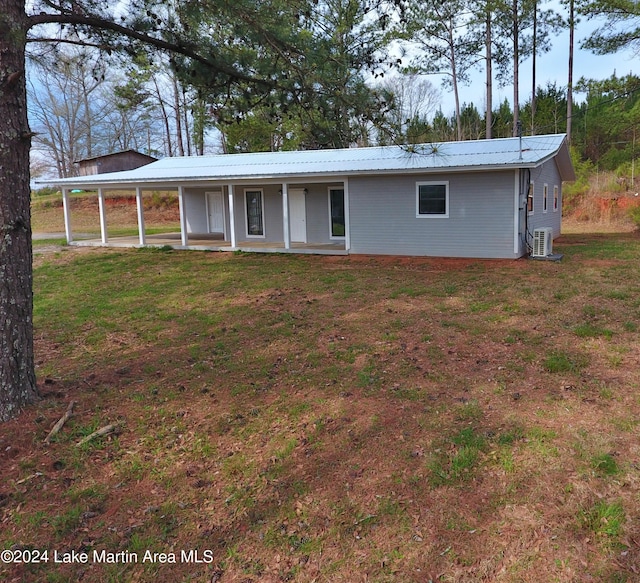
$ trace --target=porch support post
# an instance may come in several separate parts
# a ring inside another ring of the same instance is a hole
[[[63,208],[65,231],[66,239],[68,244],[73,243],[73,238],[71,222],[71,214],[70,203],[67,189],[63,188],[62,191]]]
[[[100,219],[101,237],[101,241],[103,245],[107,245],[108,243],[107,225],[106,218],[105,203],[104,192],[102,188],[98,188],[98,195],[99,209]]]
[[[181,239],[182,246],[188,246],[187,222],[186,211],[186,205],[184,195],[184,187],[179,185],[178,189],[179,209],[180,217]]]
[[[345,251],[349,251],[351,246],[350,233],[350,207],[349,186],[349,182],[347,177],[343,182],[344,188],[344,202],[345,224]]]
[[[136,187],[136,193],[137,215],[139,235],[139,242],[141,246],[146,245],[145,226],[144,217],[143,203],[142,190],[140,187]]]
[[[237,245],[236,234],[235,217],[234,194],[234,188],[233,184],[229,184],[228,187],[229,219],[230,223],[230,237],[231,247],[235,249]]]
[[[283,215],[283,224],[284,246],[287,250],[291,248],[290,226],[289,213],[289,206],[288,187],[288,183],[282,183],[282,193]]]

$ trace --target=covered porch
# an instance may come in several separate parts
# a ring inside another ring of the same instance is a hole
[[[138,185],[128,189],[135,198],[138,235],[109,235],[108,206],[105,201],[107,193],[115,188],[97,187],[100,232],[99,238],[84,238],[74,235],[69,189],[62,189],[66,240],[69,245],[113,247],[164,247],[191,250],[347,255],[350,247],[349,225],[348,180],[306,183],[275,182],[264,179],[260,181],[226,184],[217,183],[174,185]],[[144,193],[160,189],[177,193],[179,212],[179,231],[150,234],[145,227]],[[116,189],[122,193],[122,185]]]

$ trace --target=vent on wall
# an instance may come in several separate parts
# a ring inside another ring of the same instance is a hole
[[[552,254],[553,238],[553,228],[548,227],[534,230],[533,244],[532,257],[545,257]]]

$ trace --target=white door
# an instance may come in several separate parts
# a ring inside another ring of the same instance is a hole
[[[218,191],[214,192],[207,192],[208,217],[209,227],[209,233],[224,233],[224,209],[222,192]]]
[[[289,193],[289,205],[290,223],[291,241],[307,243],[306,224],[306,212],[305,191],[301,189],[297,190],[291,190]]]

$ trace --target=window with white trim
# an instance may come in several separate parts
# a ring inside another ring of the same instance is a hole
[[[416,218],[448,218],[449,214],[449,181],[443,181],[441,182],[418,182],[416,185]]]
[[[558,211],[559,207],[559,189],[558,185],[554,185],[553,198],[553,208],[554,212]]]
[[[546,213],[548,209],[548,185],[544,183],[543,188],[543,212]]]
[[[247,237],[264,237],[264,220],[263,197],[263,191],[258,189],[254,190],[245,190],[245,203],[246,217]]]
[[[530,215],[534,213],[534,182],[530,182],[529,188],[527,196],[527,211]]]

